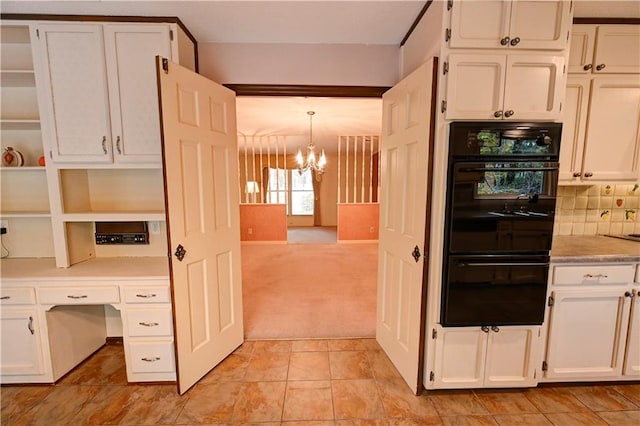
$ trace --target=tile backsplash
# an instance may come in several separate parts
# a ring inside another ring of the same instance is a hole
[[[640,233],[640,185],[632,184],[612,185],[574,186],[560,186],[558,190],[554,235],[588,235],[605,234],[622,235],[632,233]]]

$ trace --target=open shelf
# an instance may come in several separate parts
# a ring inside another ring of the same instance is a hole
[[[166,217],[164,212],[152,211],[146,212],[95,212],[73,213],[66,213],[62,215],[62,220],[65,222],[115,222],[138,221],[165,221]]]
[[[0,85],[4,87],[35,87],[35,75],[33,70],[0,70]]]

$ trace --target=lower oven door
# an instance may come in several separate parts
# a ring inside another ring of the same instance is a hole
[[[541,325],[544,318],[549,262],[548,256],[450,256],[443,286],[441,321],[442,326],[521,325]]]

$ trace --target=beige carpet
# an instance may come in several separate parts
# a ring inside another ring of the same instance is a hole
[[[287,242],[290,244],[298,244],[337,243],[337,227],[287,227]]]
[[[304,244],[242,245],[243,301],[245,339],[375,337],[377,266],[377,243],[361,244]]]

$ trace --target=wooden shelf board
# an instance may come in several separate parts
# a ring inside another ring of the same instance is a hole
[[[164,212],[155,212],[128,212],[124,213],[120,212],[96,212],[74,213],[62,213],[62,220],[65,222],[94,222],[113,221],[117,222],[134,221],[165,221],[166,217]]]
[[[9,218],[46,218],[51,217],[50,212],[46,211],[33,212],[23,211],[0,211],[0,217],[4,219]]]
[[[0,129],[5,130],[40,130],[40,119],[0,119]]]

